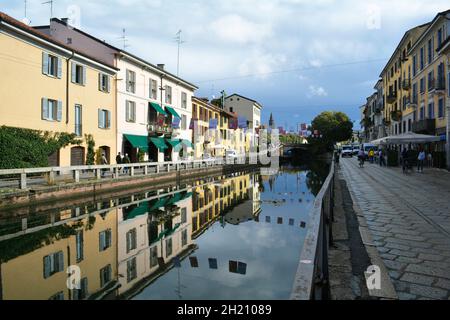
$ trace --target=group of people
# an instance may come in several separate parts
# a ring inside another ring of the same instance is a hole
[[[370,149],[366,155],[365,151],[361,148],[358,153],[358,157],[360,164],[361,167],[363,167],[366,160],[366,159],[370,160],[368,161],[373,164],[375,161],[377,155],[378,157],[378,162],[381,167],[386,166],[386,161],[384,153],[385,152],[381,149],[377,151],[373,149]]]
[[[130,164],[131,162],[130,158],[129,158],[128,154],[125,154],[123,157],[120,152],[119,152],[117,156],[116,157],[116,162],[118,165],[123,164]],[[127,174],[128,172],[128,168],[124,168],[124,173]]]
[[[432,166],[432,158],[433,158],[431,153],[427,154],[423,148],[420,148],[419,151],[417,158],[417,172],[420,173],[424,173],[424,168],[425,162],[428,158],[428,166]],[[412,170],[412,162],[413,158],[409,156],[410,152],[410,150],[406,148],[405,147],[402,151],[401,156],[401,161],[404,174],[405,172],[406,174],[408,170]]]

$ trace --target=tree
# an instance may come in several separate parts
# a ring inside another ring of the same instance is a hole
[[[328,150],[331,150],[336,142],[346,141],[351,139],[353,131],[353,124],[345,113],[341,112],[327,111],[322,113],[313,120],[311,128],[313,132],[317,130],[320,134],[320,138],[311,138],[310,143],[322,145],[322,147]]]

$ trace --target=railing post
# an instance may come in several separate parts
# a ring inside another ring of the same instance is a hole
[[[147,176],[148,174],[148,167],[146,164],[144,167],[144,175]]]
[[[97,169],[95,170],[96,172],[96,179],[99,180],[101,179],[101,169]]]
[[[160,172],[160,168],[159,164],[157,164],[156,169],[156,173],[159,174]]]
[[[135,168],[136,167],[132,166],[130,172],[131,172],[131,176],[132,178],[135,174]]]
[[[52,185],[53,183],[54,185],[55,179],[55,173],[53,170],[49,172],[48,181],[48,183]]]
[[[170,165],[168,162],[167,167],[167,171],[169,174],[170,170]]]
[[[25,189],[27,188],[27,180],[26,173],[22,173],[20,179],[20,189],[24,190]]]
[[[80,171],[78,170],[74,170],[73,174],[74,176],[75,183],[79,183],[80,181]]]

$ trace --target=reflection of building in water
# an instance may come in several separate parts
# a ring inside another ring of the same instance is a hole
[[[194,187],[193,192],[192,237],[195,239],[202,233],[220,217],[224,215],[226,223],[237,224],[254,219],[260,214],[260,198],[257,175],[243,174],[221,179],[219,179],[216,183]]]
[[[193,249],[191,237],[192,193],[188,192],[180,192],[169,196],[165,196],[148,202],[144,202],[137,206],[119,209],[118,216],[118,259],[118,267],[120,287],[118,291],[119,295],[131,296],[156,278],[161,272],[165,272],[172,266],[173,258],[187,256]]]
[[[8,240],[0,242],[1,284],[0,298],[6,300],[84,299],[91,298],[100,298],[115,289],[117,276],[116,264],[117,258],[117,229],[116,208],[98,215],[76,219],[82,212],[78,209],[63,211],[56,218],[63,223],[56,226],[46,228]],[[68,276],[66,272],[68,267],[73,265],[79,267],[81,271],[81,277],[80,290],[69,290],[67,284]],[[43,217],[44,220],[48,218],[53,221],[46,222],[55,225],[55,215],[51,217]],[[64,219],[73,219],[73,221],[64,223]]]

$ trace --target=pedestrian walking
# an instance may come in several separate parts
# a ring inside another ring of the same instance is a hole
[[[358,153],[359,164],[362,169],[364,167],[365,157],[365,153],[363,149],[360,149]]]
[[[120,152],[119,152],[117,156],[116,157],[116,162],[118,165],[122,164],[122,156]]]
[[[125,155],[122,162],[124,164],[130,164],[131,162],[130,158],[129,158],[128,154],[125,154]],[[124,173],[127,174],[128,174],[129,170],[129,168],[127,167],[125,168],[124,169]]]
[[[105,153],[102,153],[102,157],[101,159],[102,165],[107,165],[109,164],[107,159]],[[102,169],[102,177],[104,177],[106,173],[106,170],[108,169]]]
[[[383,152],[383,151],[381,148],[378,153],[379,159],[380,168],[381,167],[386,166],[386,163],[385,158]]]
[[[409,166],[408,161],[408,150],[405,148],[404,148],[401,153],[401,157],[402,169],[403,173],[407,173],[408,167]]]
[[[370,149],[368,156],[369,154],[369,160],[372,165],[374,162],[375,153],[373,149]]]
[[[418,165],[417,172],[422,173],[423,173],[424,167],[424,163],[426,158],[426,154],[424,150],[421,150],[418,156]]]
[[[434,164],[433,163],[433,156],[431,152],[429,152],[427,156],[427,167],[432,168]]]

